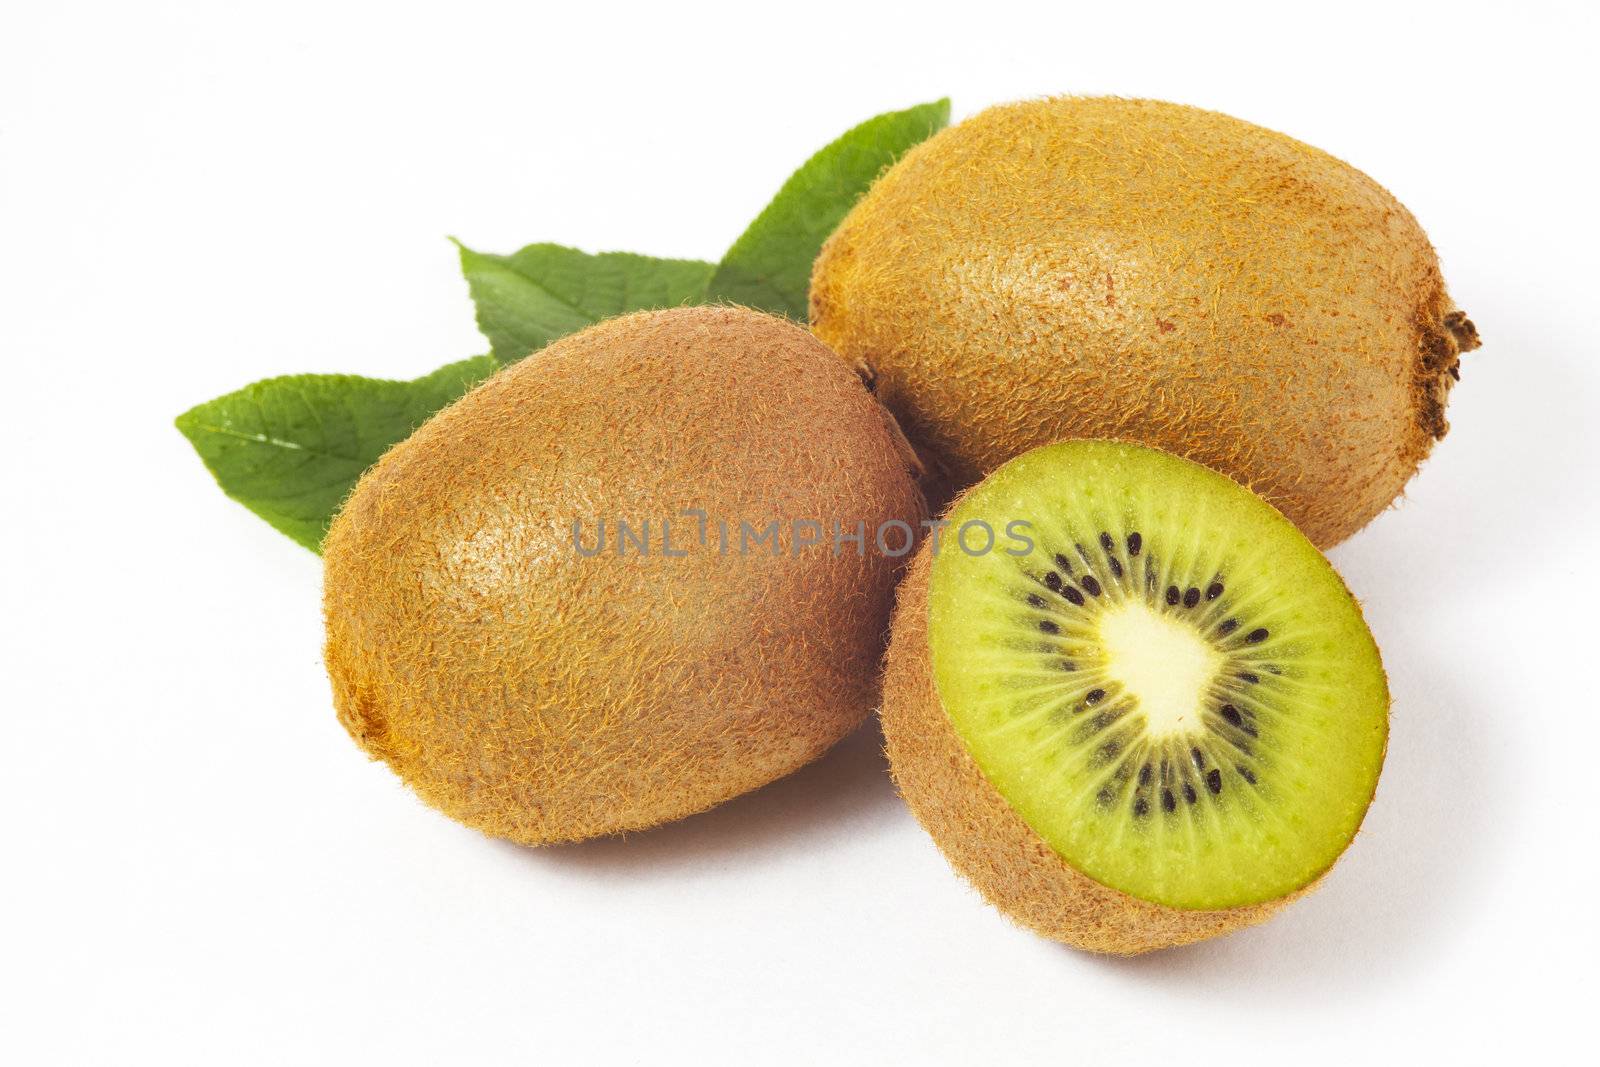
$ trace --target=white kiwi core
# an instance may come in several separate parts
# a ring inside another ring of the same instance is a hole
[[[1103,614],[1098,628],[1107,659],[1107,671],[1134,698],[1151,737],[1196,733],[1202,729],[1203,701],[1224,664],[1226,658],[1189,623],[1155,613],[1142,602],[1130,600]]]

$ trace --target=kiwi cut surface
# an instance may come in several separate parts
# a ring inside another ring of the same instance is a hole
[[[1353,598],[1322,555],[1281,514],[1243,487],[1198,464],[1140,445],[1079,440],[1038,449],[1005,465],[956,504],[936,557],[918,559],[897,615],[884,712],[890,754],[903,794],[959,868],[993,899],[1052,936],[1108,951],[1135,951],[1207,936],[1262,917],[1323,875],[1354,837],[1373,795],[1386,746],[1388,695],[1379,654]],[[1022,847],[991,848],[970,838],[986,822],[962,791],[990,788],[1067,870],[1040,883]],[[943,726],[951,730],[979,773],[960,782],[956,759],[927,738]],[[983,530],[1022,532],[984,552]]]

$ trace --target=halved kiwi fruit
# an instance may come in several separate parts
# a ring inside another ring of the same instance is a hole
[[[1388,694],[1379,654],[1354,599],[1319,551],[1273,507],[1236,483],[1198,464],[1140,445],[1075,440],[1038,449],[1004,465],[957,503],[940,540],[926,543],[905,583],[895,618],[883,713],[889,755],[901,792],[955,866],[1000,908],[1048,936],[1092,950],[1129,953],[1197,940],[1264,918],[1317,881],[1352,841],[1372,798],[1386,747]]]

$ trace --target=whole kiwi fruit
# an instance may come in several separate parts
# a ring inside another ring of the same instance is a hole
[[[325,540],[326,659],[340,720],[361,747],[391,767],[427,803],[482,832],[529,844],[569,841],[648,827],[700,811],[802,767],[858,725],[872,708],[899,560],[872,544],[878,527],[900,523],[906,538],[924,514],[908,448],[891,419],[849,368],[801,327],[745,308],[697,307],[627,315],[572,335],[503,370],[423,425],[363,475]],[[891,553],[910,542],[890,530]]]
[[[1077,439],[1039,448],[1007,463],[957,500],[940,537],[927,539],[900,588],[881,711],[892,772],[907,803],[955,868],[1006,914],[1046,936],[1092,951],[1131,954],[1192,942],[1264,920],[1317,883],[1354,839],[1374,794],[1387,746],[1389,694],[1380,656],[1359,607],[1324,557],[1280,512],[1232,480],[1194,463],[1139,444]]]
[[[822,340],[875,378],[877,390],[946,487],[929,489],[937,503],[1028,448],[1073,437],[1119,437],[1158,446],[1220,470],[1265,495],[1321,547],[1341,541],[1391,504],[1446,428],[1445,407],[1462,352],[1478,346],[1475,328],[1446,293],[1435,251],[1413,216],[1373,179],[1330,155],[1273,131],[1215,112],[1151,100],[1061,97],[996,106],[936,135],[907,154],[872,187],[828,240],[814,266],[810,297],[811,325]]]

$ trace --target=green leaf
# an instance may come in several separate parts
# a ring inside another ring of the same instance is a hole
[[[480,253],[459,245],[462,266],[476,307],[478,325],[490,342],[494,356],[502,363],[514,362],[558,338],[596,322],[625,312],[702,303],[714,265],[703,261],[664,259],[622,252],[591,254],[557,244],[532,244],[509,256]]]
[[[860,197],[893,161],[946,125],[951,105],[947,99],[877,116],[862,123],[816,153],[790,179],[723,257],[708,287],[709,300],[728,301],[784,315],[803,323],[808,319],[808,291],[812,265],[824,242]]]
[[[329,523],[360,475],[389,448],[497,368],[491,356],[480,356],[447,365],[423,377],[406,382],[335,374],[309,374],[269,378],[195,407],[176,418],[177,428],[188,438],[225,493],[304,546],[318,552]]]

